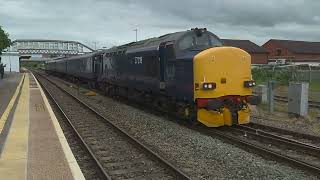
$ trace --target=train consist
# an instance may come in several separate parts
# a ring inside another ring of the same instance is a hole
[[[249,123],[250,115],[250,109],[248,104],[256,105],[259,101],[257,97],[252,95],[252,87],[256,85],[251,76],[251,58],[248,53],[238,48],[232,47],[224,47],[218,37],[205,29],[201,29],[195,28],[195,29],[167,34],[162,36],[131,43],[105,50],[79,56],[59,59],[47,62],[46,67],[46,71],[57,73],[63,76],[71,77],[78,80],[99,88],[110,95],[120,96],[152,106],[162,111],[174,114],[182,118],[191,122],[200,122],[209,127],[228,126]]]

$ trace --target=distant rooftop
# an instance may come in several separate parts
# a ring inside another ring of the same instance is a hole
[[[320,42],[301,41],[289,40],[288,40],[271,39],[265,44],[269,43],[273,43],[277,44],[282,47],[287,49],[292,52],[296,53],[305,54],[320,54]]]
[[[228,39],[220,39],[222,40],[224,45],[235,47],[241,48],[249,53],[268,53],[268,51],[264,48],[248,40],[244,40]]]

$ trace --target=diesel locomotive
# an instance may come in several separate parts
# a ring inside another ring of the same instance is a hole
[[[250,117],[250,109],[249,104],[255,105],[259,103],[259,98],[252,95],[252,89],[255,85],[251,75],[251,58],[249,54],[241,49],[233,47],[225,47],[217,36],[206,29],[195,28],[190,30],[172,33],[161,36],[127,44],[115,47],[105,50],[83,55],[59,59],[47,62],[46,67],[47,71],[70,77],[97,87],[104,91],[106,94],[125,97],[131,100],[143,103],[168,113],[173,113],[179,117],[191,122],[200,122],[209,127],[228,126],[249,123]]]

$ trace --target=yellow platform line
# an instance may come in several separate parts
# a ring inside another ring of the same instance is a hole
[[[27,165],[28,143],[29,119],[29,77],[26,73],[19,100],[13,116],[13,120],[11,125],[7,139],[4,146],[3,152],[1,156],[0,163],[0,175],[1,179],[26,179],[27,171]]]
[[[13,107],[17,97],[20,91],[23,80],[25,78],[25,74],[24,74],[20,81],[20,82],[16,89],[14,94],[11,99],[7,107],[2,115],[0,119],[0,135],[2,131],[6,122],[11,111]]]

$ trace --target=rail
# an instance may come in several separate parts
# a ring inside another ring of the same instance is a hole
[[[117,131],[121,133],[121,135],[125,137],[133,144],[138,148],[143,150],[143,151],[148,153],[148,156],[151,156],[159,162],[168,169],[174,174],[175,179],[192,179],[179,169],[156,153],[152,150],[143,144],[138,140],[134,137],[130,135],[122,129],[110,121],[91,107],[84,102],[67,91],[48,78],[41,74],[37,74],[49,82],[68,96],[71,97],[82,106],[84,107],[101,119],[103,119],[104,123],[105,123],[112,127]],[[111,176],[106,173],[105,172],[106,176],[110,177]]]
[[[69,126],[80,141],[85,150],[86,150],[91,157],[93,159],[102,175],[104,176],[104,179],[111,180],[111,178],[107,172],[104,169],[101,164],[95,156],[91,150],[88,145],[81,136],[68,117],[64,111],[53,96],[47,88],[42,83],[39,79],[35,76],[38,80],[39,83],[45,92],[49,97],[52,101],[55,106],[56,106],[63,116]]]
[[[227,127],[212,129],[205,128],[201,127],[196,129],[202,133],[210,136],[214,137],[218,136],[222,138],[233,142],[243,146],[251,150],[256,150],[261,154],[270,156],[275,159],[284,161],[290,164],[300,168],[314,173],[320,176],[320,147],[314,144],[310,144],[306,143],[293,139],[292,139],[256,128],[245,126],[235,126],[233,127]]]

